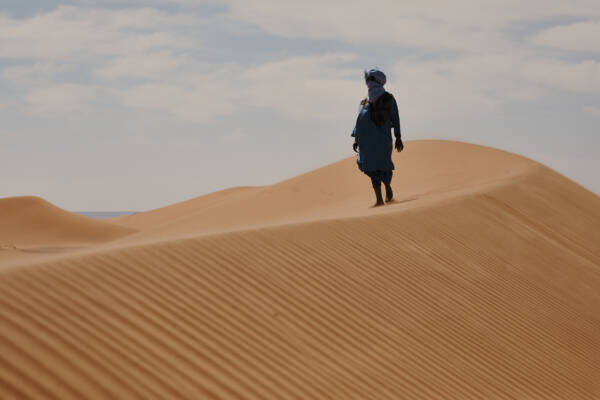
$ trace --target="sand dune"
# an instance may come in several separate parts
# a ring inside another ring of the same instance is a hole
[[[14,258],[33,257],[39,258],[40,254],[57,252],[106,242],[133,233],[132,229],[96,220],[63,210],[38,197],[13,197],[0,199],[0,263]]]
[[[368,207],[375,201],[368,178],[357,169],[354,156],[347,159],[270,186],[231,189],[163,208],[122,218],[114,222],[126,227],[139,230],[138,234],[127,237],[124,241],[130,243],[158,239],[191,237],[204,234],[290,223],[320,220],[324,218],[343,218],[355,216],[372,215],[377,212],[389,212],[389,208],[374,211]],[[510,153],[479,146],[455,142],[435,141],[417,141],[408,143],[410,151],[394,154],[396,168],[394,184],[398,201],[417,201],[411,206],[418,206],[430,200],[437,202],[444,197],[469,193],[487,185],[502,183],[541,165]]]
[[[63,210],[38,197],[13,197],[0,199],[0,243],[22,247],[81,245],[85,245],[104,242],[133,233],[132,229],[96,220]]]
[[[127,216],[118,217],[109,219],[110,222],[137,230],[143,231],[153,227],[172,223],[182,218],[186,218],[199,212],[201,212],[215,205],[226,201],[231,198],[235,198],[241,195],[251,193],[260,190],[260,187],[236,187],[216,192],[203,196],[185,201],[147,212],[138,213]]]
[[[600,390],[600,198],[545,167],[514,155],[467,144],[443,142],[409,142],[405,153],[396,158],[398,170],[395,187],[400,199],[413,200],[371,210],[368,184],[348,160],[266,188],[247,188],[213,195],[117,221],[140,232],[82,254],[0,270],[0,398],[70,398],[385,399],[409,398],[432,399],[598,399]]]

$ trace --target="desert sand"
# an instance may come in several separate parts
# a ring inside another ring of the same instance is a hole
[[[368,178],[358,171],[353,157],[270,186],[234,188],[132,216],[96,221],[61,210],[42,199],[32,197],[0,199],[0,399],[114,399],[118,398],[263,399],[600,399],[600,197],[541,164],[517,155],[485,147],[446,141],[407,141],[405,152],[393,154],[396,167],[393,184],[397,201],[383,207],[369,208],[374,199]]]

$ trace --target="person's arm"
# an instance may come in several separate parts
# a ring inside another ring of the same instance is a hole
[[[350,136],[354,138],[353,149],[356,152],[358,152],[358,139],[356,135],[356,124],[355,122],[355,126]],[[359,116],[361,111],[366,105],[367,101],[367,99],[366,98],[360,102],[358,110]],[[358,121],[358,115],[357,117],[357,123]]]
[[[398,152],[400,152],[403,150],[404,146],[401,138],[400,121],[397,103],[392,95],[391,102],[390,112],[391,112],[390,118],[394,131],[394,135],[396,139],[394,148],[395,147]]]
[[[394,129],[394,135],[396,139],[401,139],[400,121],[398,107],[395,99],[392,95],[391,100],[391,105],[390,110],[391,114],[390,117],[393,129]]]
[[[355,127],[352,132],[350,136],[354,138],[354,141],[352,147],[354,152],[358,152],[358,144],[356,134],[356,124]]]

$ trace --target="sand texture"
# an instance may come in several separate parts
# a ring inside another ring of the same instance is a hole
[[[405,152],[394,155],[396,203],[377,208],[368,207],[374,201],[368,178],[356,170],[354,157],[271,186],[234,188],[160,209],[94,224],[33,198],[0,199],[0,254],[19,252],[18,246],[81,246],[58,253],[0,258],[0,399],[153,399],[600,399],[600,198],[559,174],[528,159],[489,148],[453,142],[408,141]],[[40,218],[15,222],[9,210],[20,210],[32,201],[40,209]]]

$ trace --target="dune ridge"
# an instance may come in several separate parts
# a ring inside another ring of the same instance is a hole
[[[274,225],[321,220],[325,218],[348,218],[398,210],[387,207],[375,210],[368,207],[373,201],[373,195],[368,178],[357,169],[354,156],[270,186],[235,188],[219,192],[166,207],[121,218],[114,222],[125,227],[138,230],[136,234],[123,238],[123,242],[132,244],[186,237]],[[456,142],[424,140],[409,142],[410,151],[393,154],[396,167],[393,184],[396,188],[397,205],[404,209],[410,206],[419,206],[432,200],[435,204],[446,197],[472,193],[494,185],[515,180],[542,165],[517,155],[481,146]]]
[[[135,233],[133,229],[93,219],[61,209],[41,198],[33,196],[20,196],[22,197],[0,198],[0,267],[5,263],[17,260],[29,260],[42,259],[49,254],[69,253],[73,250],[98,245]]]
[[[83,245],[99,243],[115,239],[133,233],[132,229],[96,220],[63,210],[41,198],[32,196],[1,198],[0,201],[0,243],[21,247],[33,247],[43,245],[47,246],[58,245]]]
[[[100,246],[97,252],[0,270],[0,398],[132,398],[365,399],[369,398],[594,399],[600,396],[600,198],[546,167],[516,156],[464,144],[431,142],[407,147],[407,156],[402,161],[406,186],[400,195],[418,199],[373,210],[364,208],[364,185],[338,194],[319,194],[320,177],[328,174],[341,180],[340,190],[365,178],[349,170],[351,160],[270,187],[246,189],[228,195],[228,203],[217,206],[203,201],[179,214],[173,206],[167,212],[178,218],[171,224],[163,211],[117,221],[165,235],[160,243],[138,233]],[[302,204],[296,222],[271,225],[257,226],[253,217],[228,225],[192,224],[205,210],[258,204],[258,200],[288,198],[299,181],[313,187],[290,205]],[[432,162],[462,148],[462,154],[478,154],[480,161],[450,162],[444,176]],[[330,218],[318,218],[326,210],[310,208],[310,191],[328,207],[342,212]],[[410,181],[410,173],[422,175]]]

